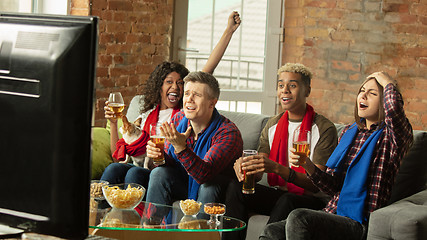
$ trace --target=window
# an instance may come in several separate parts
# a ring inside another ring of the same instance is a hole
[[[0,1],[0,11],[13,12],[24,12],[29,13],[34,11],[32,11],[33,1],[35,0],[4,0]]]
[[[188,4],[188,12],[183,12],[181,3],[176,3],[176,10],[181,11],[181,15],[176,15],[174,28],[178,27],[176,22],[182,22],[176,19],[188,19],[186,23],[180,23],[181,30],[174,29],[174,44],[180,45],[173,48],[174,56],[187,66],[190,71],[201,70],[206,62],[209,55],[221,36],[226,26],[229,14],[234,10],[239,12],[243,23],[234,34],[225,54],[214,73],[220,84],[221,90],[221,96],[217,105],[218,109],[231,111],[255,113],[261,113],[274,116],[276,107],[276,90],[277,70],[280,65],[280,48],[282,13],[283,4],[282,0],[261,1],[257,0],[207,0],[203,1],[191,0],[179,0]],[[185,30],[186,36],[181,33]],[[186,28],[181,27],[185,24]]]
[[[64,15],[68,14],[69,0],[0,0],[0,11],[11,12],[34,13],[56,14],[60,14]]]

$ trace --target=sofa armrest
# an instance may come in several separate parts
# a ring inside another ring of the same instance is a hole
[[[411,196],[396,202],[383,208],[377,210],[371,213],[369,223],[367,240],[400,239],[410,240],[423,239],[427,239],[427,190],[424,190]]]
[[[110,146],[110,135],[109,131],[105,128],[97,127],[92,127],[92,144],[91,149],[92,147],[91,160],[91,174],[92,179],[99,179],[101,176],[104,170],[112,161]]]

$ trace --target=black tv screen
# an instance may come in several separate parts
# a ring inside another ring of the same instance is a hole
[[[0,13],[0,187],[0,223],[27,231],[52,235],[72,239],[81,239],[88,235],[91,129],[97,47],[97,17],[60,16],[52,15]]]

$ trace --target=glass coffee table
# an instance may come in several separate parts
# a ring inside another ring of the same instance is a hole
[[[225,216],[218,216],[218,222],[213,222],[209,221],[210,217],[201,210],[197,215],[190,216],[184,215],[179,207],[156,204],[148,202],[141,202],[138,211],[134,210],[122,210],[109,207],[107,203],[91,201],[91,207],[89,223],[89,231],[91,234],[120,239],[132,239],[146,237],[149,239],[166,239],[173,235],[173,239],[220,239],[220,232],[240,231],[246,227],[245,222],[237,219]],[[108,206],[106,209],[101,206]]]

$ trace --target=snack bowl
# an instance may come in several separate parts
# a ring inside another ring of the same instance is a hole
[[[181,200],[179,204],[180,208],[184,214],[185,215],[189,215],[189,216],[193,215],[197,215],[199,213],[202,203],[194,200],[192,199],[188,199],[184,200]]]
[[[221,216],[225,214],[226,210],[226,206],[225,204],[217,203],[208,203],[204,204],[204,212],[209,215],[210,215],[210,220],[207,222],[210,224],[220,225],[220,221],[218,220],[218,216]]]
[[[106,200],[111,207],[119,209],[134,209],[142,200],[146,191],[144,187],[138,184],[134,183],[122,183],[120,184],[109,184],[102,187],[103,194]]]
[[[102,188],[104,185],[108,185],[109,183],[108,181],[100,180],[93,180],[91,181],[90,192],[90,197],[96,200],[103,200],[105,199],[103,193]]]

